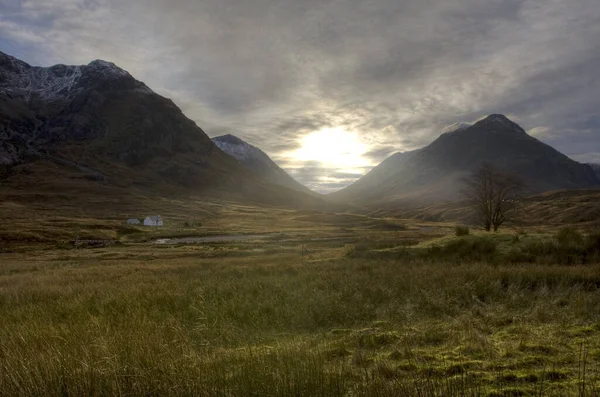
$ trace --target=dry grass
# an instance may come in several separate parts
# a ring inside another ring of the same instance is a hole
[[[0,269],[0,395],[354,395],[375,396],[410,395],[583,395],[598,395],[600,351],[600,267],[596,266],[489,265],[473,262],[454,264],[346,257],[348,241],[312,241],[303,259],[301,248],[307,241],[300,239],[285,242],[270,241],[169,247],[138,245],[72,250],[43,250],[2,255]],[[393,235],[363,232],[360,241],[371,238],[373,244]]]
[[[73,395],[328,396],[427,396],[598,395],[600,351],[600,268],[594,256],[567,264],[555,260],[555,249],[578,250],[588,241],[574,230],[528,229],[484,236],[476,230],[465,236],[456,237],[454,225],[393,218],[386,214],[332,214],[201,200],[141,197],[138,202],[120,201],[116,192],[112,202],[103,201],[88,211],[57,202],[0,200],[0,221],[11,228],[0,228],[0,396]],[[170,246],[151,244],[156,238],[230,234],[266,234],[252,241]],[[158,212],[168,221],[163,229],[125,226],[126,216],[140,216]],[[101,248],[76,248],[64,243],[78,234],[82,237],[118,239],[119,244]],[[544,261],[505,260],[516,251],[528,252],[535,248]]]
[[[581,227],[592,228],[600,228],[600,189],[590,189],[586,190],[567,190],[550,192],[525,198],[522,205],[515,223],[520,226],[538,227],[542,225],[552,227],[568,225],[577,225]],[[471,222],[471,210],[465,201],[446,202],[438,204],[419,207],[414,205],[407,205],[400,201],[385,208],[381,208],[374,212],[382,215],[409,218],[435,222]]]

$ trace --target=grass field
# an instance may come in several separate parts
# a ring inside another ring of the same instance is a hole
[[[0,396],[154,395],[189,396],[479,396],[600,396],[600,263],[594,240],[570,231],[557,238],[556,232],[486,235],[476,232],[457,238],[449,225],[412,223],[406,220],[380,219],[344,214],[319,218],[317,213],[232,207],[219,210],[232,229],[243,233],[276,231],[278,235],[250,241],[171,246],[152,244],[148,237],[201,233],[213,234],[228,229],[208,220],[205,225],[169,227],[157,232],[138,231],[120,236],[122,244],[99,248],[71,248],[61,245],[17,246],[0,255]],[[514,252],[533,252],[542,246],[545,260],[521,262]],[[563,247],[572,259],[563,262]]]

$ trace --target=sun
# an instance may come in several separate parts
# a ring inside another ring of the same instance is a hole
[[[345,130],[341,127],[323,129],[307,134],[300,138],[300,148],[290,154],[296,160],[305,162],[314,161],[333,168],[350,168],[364,165],[367,161],[363,156],[367,151],[367,146],[361,142],[360,137],[356,134]]]

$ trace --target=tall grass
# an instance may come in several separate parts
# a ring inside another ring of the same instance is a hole
[[[439,244],[429,244],[425,246],[409,244],[399,241],[383,246],[379,242],[363,241],[347,250],[347,256],[363,258],[367,260],[378,258],[395,258],[404,262],[456,263],[475,262],[483,262],[493,264],[518,264],[533,263],[549,265],[568,265],[600,263],[600,232],[594,232],[584,235],[571,228],[565,228],[558,231],[556,235],[543,238],[533,235],[526,236],[492,235],[466,235],[461,232],[456,232],[457,237],[450,238],[446,237],[442,238]]]
[[[351,258],[301,263],[291,257],[259,255],[252,257],[226,256],[206,258],[174,249],[157,249],[144,261],[125,255],[127,247],[94,250],[103,259],[87,259],[91,251],[81,250],[78,257],[37,259],[12,257],[0,265],[0,395],[15,396],[48,395],[72,396],[89,395],[325,396],[460,395],[520,395],[531,394],[578,395],[582,343],[588,353],[584,390],[597,390],[597,363],[600,358],[600,267],[594,266],[502,265],[466,260],[451,266],[431,261]],[[450,248],[460,253],[464,246]],[[484,245],[480,252],[492,250]]]
[[[459,225],[455,227],[455,235],[458,236],[465,236],[470,234],[470,229],[468,226],[464,225]]]

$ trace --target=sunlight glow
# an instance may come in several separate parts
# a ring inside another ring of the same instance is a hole
[[[351,168],[369,165],[369,161],[362,156],[368,151],[368,148],[361,140],[357,134],[345,130],[341,127],[323,129],[307,134],[300,139],[301,147],[297,150],[290,153],[290,157],[300,161],[313,161],[318,162],[326,166],[338,168]]]

